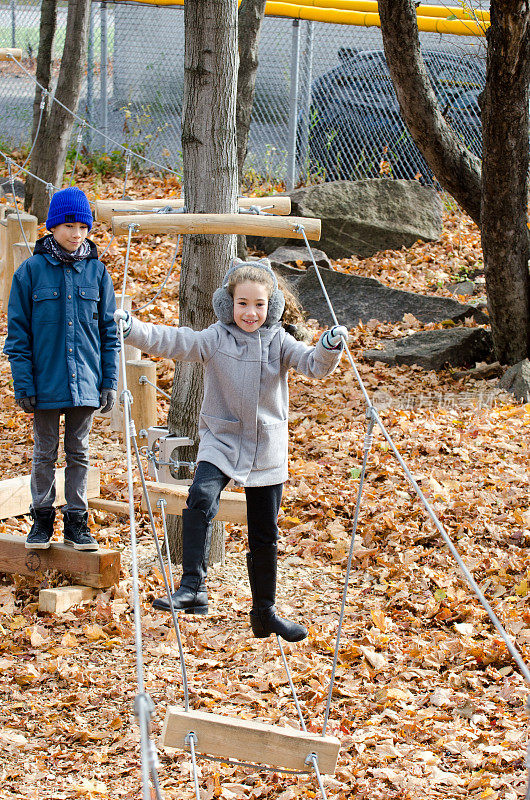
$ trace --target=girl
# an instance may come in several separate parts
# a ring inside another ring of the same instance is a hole
[[[330,374],[338,364],[347,330],[341,326],[325,332],[313,348],[295,340],[280,324],[286,301],[267,258],[247,263],[236,258],[213,297],[213,306],[219,321],[202,331],[143,323],[121,310],[116,311],[115,320],[123,320],[124,333],[132,344],[145,352],[204,365],[204,396],[200,414],[198,464],[183,514],[183,572],[180,587],[172,596],[173,607],[186,613],[207,614],[208,602],[205,582],[211,538],[211,523],[218,511],[220,494],[230,480],[245,487],[247,506],[248,542],[247,564],[253,602],[249,620],[255,637],[263,638],[275,633],[289,641],[300,641],[307,636],[306,627],[278,616],[275,609],[278,528],[277,521],[284,482],[287,478],[288,412],[288,369],[293,368],[309,377],[322,378]],[[167,599],[154,601],[154,607],[169,610]]]

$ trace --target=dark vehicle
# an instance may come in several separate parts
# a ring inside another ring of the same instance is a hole
[[[424,182],[433,182],[432,173],[414,143],[402,120],[383,51],[358,51],[342,48],[338,52],[340,64],[313,83],[309,121],[301,120],[300,130],[307,129],[309,150],[306,154],[311,172],[321,172],[327,180],[377,177],[385,174],[397,178],[418,178]],[[477,57],[439,51],[426,51],[422,55],[443,114],[450,125],[474,154],[481,158],[481,125],[478,98],[485,84],[485,64]]]

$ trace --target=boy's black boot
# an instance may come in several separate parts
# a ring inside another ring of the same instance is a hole
[[[45,507],[41,508],[30,508],[30,514],[33,520],[33,524],[24,544],[26,549],[48,549],[51,543],[50,541],[53,535],[53,526],[56,513],[54,507]]]
[[[91,534],[88,525],[88,512],[68,511],[63,512],[64,530],[63,534],[64,544],[72,546],[77,550],[83,550],[94,551],[98,549],[98,544]]]
[[[252,595],[253,604],[250,613],[250,621],[253,633],[256,638],[264,638],[274,633],[290,642],[297,642],[307,638],[308,630],[302,625],[280,617],[276,613],[275,605],[277,562],[277,548],[275,544],[269,544],[246,554],[248,572]]]
[[[183,573],[179,589],[172,594],[172,604],[174,609],[183,611],[190,614],[208,614],[208,599],[205,581],[207,572],[207,567],[211,543],[212,527],[208,521],[205,513],[201,510],[184,508],[182,515],[182,565]],[[155,599],[152,605],[155,609],[170,611],[167,597]]]

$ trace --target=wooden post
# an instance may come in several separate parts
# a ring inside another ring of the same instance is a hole
[[[131,409],[131,415],[135,425],[137,439],[140,446],[147,445],[147,429],[157,424],[156,391],[155,387],[145,382],[140,382],[143,376],[152,383],[156,385],[156,364],[148,360],[127,361],[126,365],[127,377],[127,386],[133,398]]]
[[[110,412],[103,414],[97,412],[99,416],[110,419],[110,428],[114,431],[123,432],[123,410],[120,400],[120,396],[123,390],[122,362],[120,354],[117,394],[117,400]],[[137,361],[141,359],[141,350],[128,344],[126,339],[124,345],[125,351],[125,360]],[[125,295],[124,302],[124,310],[131,312],[132,306],[132,297],[129,295]],[[121,295],[116,295],[116,306],[120,307]]]
[[[24,242],[18,242],[13,245],[13,272],[15,272],[22,263],[30,257],[30,254],[26,245]],[[33,252],[35,242],[29,242],[31,250]]]
[[[22,60],[22,50],[19,48],[0,48],[0,61],[6,61],[11,60],[10,56],[18,60]]]
[[[38,222],[37,217],[27,214],[21,212],[19,215],[15,214],[10,214],[6,221],[7,225],[5,245],[5,256],[3,262],[4,266],[3,275],[3,307],[6,311],[10,292],[14,269],[13,254],[13,245],[17,243],[23,238],[21,230],[22,225],[27,242],[35,242],[37,237],[37,228]]]

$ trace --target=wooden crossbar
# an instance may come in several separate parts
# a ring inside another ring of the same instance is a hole
[[[138,226],[133,235],[173,233],[190,234],[239,234],[304,239],[302,232],[295,230],[299,225],[303,225],[308,240],[319,240],[321,233],[321,220],[314,218],[268,216],[232,214],[145,214],[117,216],[112,217],[112,230],[115,235],[122,235],[128,233],[128,225]]]
[[[319,771],[324,774],[332,774],[335,770],[339,752],[340,742],[336,737],[313,734],[289,728],[282,728],[252,720],[224,717],[216,714],[197,711],[185,711],[173,705],[167,708],[160,744],[166,748],[190,750],[185,740],[192,731],[197,738],[195,748],[197,752],[217,757],[234,759],[241,761],[265,764],[276,767],[299,770],[310,770],[311,766],[306,763],[306,759],[312,752],[317,754]]]
[[[0,572],[29,575],[46,570],[56,570],[72,577],[76,583],[97,588],[106,588],[118,583],[120,574],[120,552],[115,550],[79,551],[70,546],[54,542],[48,550],[30,550],[25,548],[25,537],[16,535],[0,534]]]
[[[0,519],[5,519],[9,517],[14,517],[29,513],[31,502],[30,475],[25,475],[0,481]],[[87,497],[92,498],[98,497],[100,493],[100,470],[96,467],[90,467],[88,472]],[[64,491],[65,468],[56,469],[56,498],[54,504],[56,506],[64,505],[66,501]]]
[[[110,222],[113,216],[125,214],[141,209],[145,213],[168,207],[181,209],[184,205],[184,200],[180,198],[168,197],[164,198],[133,200],[106,200],[96,199],[95,204],[95,217],[97,221]],[[276,196],[272,197],[242,197],[238,198],[239,209],[247,209],[253,206],[263,209],[269,214],[282,215],[290,215],[291,207],[291,200],[289,196]]]
[[[97,595],[97,590],[92,587],[77,585],[45,589],[39,590],[39,611],[49,613],[60,614],[69,609],[73,606],[93,599]]]
[[[166,510],[167,514],[181,515],[188,496],[189,486],[176,484],[169,484],[147,481],[146,484],[152,508],[156,509],[158,501],[163,499],[167,502]],[[215,519],[239,524],[246,524],[246,501],[245,494],[232,491],[226,490],[221,492],[219,510]],[[142,499],[142,507],[145,511],[145,501]]]
[[[88,507],[95,510],[102,511],[114,514],[118,516],[123,516],[127,517],[129,514],[129,506],[128,502],[112,500],[98,497],[88,500]]]
[[[18,60],[22,60],[22,49],[16,48],[0,48],[0,61],[5,61],[10,60],[10,56],[11,56]]]

